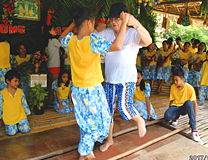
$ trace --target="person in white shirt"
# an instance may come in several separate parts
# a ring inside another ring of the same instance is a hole
[[[136,63],[136,59],[139,48],[149,46],[152,42],[152,40],[149,33],[133,15],[131,14],[128,22],[128,26],[133,26],[133,28],[126,27],[126,32],[124,44],[120,51],[113,52],[109,52],[105,59],[105,77],[106,75],[105,83],[106,81],[105,88],[106,97],[109,106],[112,118],[110,126],[109,134],[106,143],[100,146],[100,151],[103,152],[107,150],[113,144],[113,140],[112,136],[113,132],[113,116],[114,112],[115,100],[116,95],[118,96],[117,103],[118,111],[123,117],[126,121],[132,119],[137,122],[139,136],[142,137],[146,134],[145,122],[140,116],[137,111],[133,106],[133,96],[137,79]],[[113,28],[108,28],[102,31],[97,33],[100,36],[104,38],[108,41],[113,41],[117,36],[122,22],[120,18],[121,11],[128,12],[127,8],[124,4],[120,3],[115,3],[111,6],[110,13],[108,17]]]

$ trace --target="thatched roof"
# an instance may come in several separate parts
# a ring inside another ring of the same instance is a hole
[[[167,13],[173,15],[175,15],[177,17],[182,13],[183,13],[186,6],[186,2],[188,2],[188,9],[190,14],[192,18],[200,20],[203,20],[203,15],[201,18],[200,15],[200,8],[202,1],[200,0],[180,0],[178,1],[173,1],[165,2],[161,2],[161,3],[156,5],[154,10],[156,14],[157,13]]]

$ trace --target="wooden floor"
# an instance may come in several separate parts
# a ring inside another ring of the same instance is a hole
[[[60,114],[56,112],[53,108],[49,108],[45,109],[45,113],[42,115],[32,115],[28,116],[29,124],[30,122],[31,131],[28,133],[23,134],[18,132],[15,136],[7,136],[5,132],[5,128],[3,127],[0,128],[0,140],[8,139],[20,136],[29,135],[31,134],[62,127],[71,125],[76,124],[74,113],[66,114]],[[197,128],[199,131],[200,136],[202,141],[201,140],[201,145],[208,146],[208,118],[207,120],[208,112],[208,101],[206,100],[205,104],[202,106],[198,106],[198,115]],[[162,120],[164,116],[164,112],[168,109],[169,101],[168,96],[160,95],[151,95],[150,100],[153,105],[155,112],[158,117],[157,120]],[[188,125],[188,116],[186,115],[184,116],[180,116],[178,125],[172,126],[174,125],[169,124],[171,127],[178,128]],[[188,135],[190,135],[191,129],[188,129],[184,132]],[[115,113],[115,116],[119,114],[120,113]],[[147,124],[152,122],[146,121]]]

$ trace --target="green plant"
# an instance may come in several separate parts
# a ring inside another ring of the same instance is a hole
[[[40,86],[42,85],[39,83],[34,85],[36,86],[31,88],[30,87],[29,96],[29,103],[31,107],[32,111],[33,109],[34,108],[32,107],[37,106],[38,109],[41,110],[41,107],[44,107],[44,101],[48,95],[48,91],[44,90],[46,89]]]

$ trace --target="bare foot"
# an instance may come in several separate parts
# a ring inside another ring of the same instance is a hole
[[[141,118],[137,124],[138,126],[138,133],[140,137],[143,137],[146,133],[146,129],[145,122],[143,118]]]
[[[79,160],[91,160],[95,158],[93,151],[91,153],[85,156],[81,156],[80,155]]]
[[[160,90],[160,85],[158,88],[158,93],[162,92]]]
[[[199,103],[199,106],[201,106],[205,103]]]
[[[102,152],[104,152],[112,145],[113,145],[114,142],[112,141],[108,142],[107,140],[106,143],[100,146],[99,150]]]

